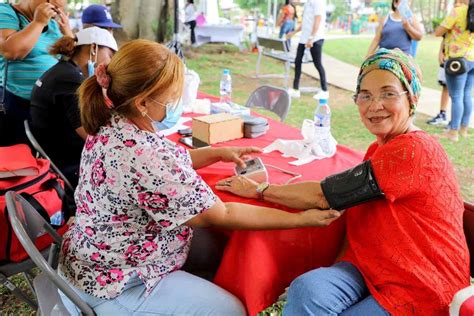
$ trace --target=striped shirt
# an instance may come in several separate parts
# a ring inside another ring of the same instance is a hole
[[[56,64],[58,60],[53,56],[49,55],[48,51],[51,45],[55,43],[62,35],[59,29],[57,22],[51,19],[46,30],[40,36],[36,44],[30,52],[23,60],[8,61],[8,69],[7,90],[15,95],[28,100],[30,99],[32,89],[37,79],[46,71],[51,67]],[[10,5],[6,4],[0,4],[0,29],[9,29],[18,31],[26,27],[30,22],[26,17],[19,13],[18,16]],[[3,84],[4,70],[4,58],[0,54],[0,75]]]

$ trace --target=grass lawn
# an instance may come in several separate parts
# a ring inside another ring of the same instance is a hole
[[[441,89],[437,82],[437,76],[439,67],[438,60],[438,54],[441,39],[427,34],[419,43],[416,58],[417,62],[421,68],[423,75],[423,86],[439,90]],[[372,40],[367,38],[351,38],[349,39],[331,39],[325,41],[323,51],[327,54],[348,63],[359,67],[367,53],[368,48]]]
[[[186,51],[187,63],[188,67],[198,72],[201,79],[200,91],[217,95],[219,91],[219,82],[221,73],[224,68],[228,68],[232,71],[233,87],[233,98],[236,103],[244,104],[251,92],[259,86],[266,83],[282,87],[283,83],[282,79],[263,79],[259,80],[254,78],[257,54],[241,53],[231,46],[213,45],[206,46]],[[332,117],[332,133],[339,143],[364,153],[369,144],[373,142],[374,138],[360,122],[357,109],[350,98],[352,93],[330,86]],[[463,139],[458,143],[454,144],[446,140],[440,140],[455,167],[462,189],[463,198],[474,202],[474,166],[472,160],[474,156],[474,136],[469,139]],[[312,118],[316,103],[310,94],[303,94],[300,99],[293,99],[292,108],[285,123],[300,128],[305,118]],[[0,304],[3,308],[0,314],[5,315],[30,315],[35,313],[27,306],[19,303],[4,287],[0,285]],[[262,65],[262,73],[283,73],[283,64],[270,59],[265,59]],[[430,126],[424,123],[428,118],[420,113],[417,118],[418,126],[427,131],[434,134],[440,132],[438,128]],[[365,54],[365,46],[357,46],[345,56],[352,59],[354,63]],[[318,85],[315,80],[303,74],[302,81],[302,86]],[[13,277],[12,281],[25,287],[21,277]],[[274,114],[263,110],[259,112],[277,119]],[[334,45],[340,43],[341,49],[347,46],[338,41],[334,41]]]

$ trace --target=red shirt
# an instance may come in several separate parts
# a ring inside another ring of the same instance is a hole
[[[348,248],[343,260],[353,263],[362,274],[371,294],[391,315],[448,315],[448,305],[457,291],[469,285],[469,256],[462,225],[463,203],[453,168],[440,144],[424,132],[418,131],[398,136],[383,146],[379,146],[375,143],[370,146],[364,159],[370,159],[378,182],[386,198],[351,208],[347,213],[347,232]]]

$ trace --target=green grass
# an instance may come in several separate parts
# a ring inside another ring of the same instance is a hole
[[[439,67],[438,60],[438,55],[440,44],[440,39],[430,35],[426,35],[419,43],[416,59],[423,73],[423,86],[439,90],[441,89],[437,82],[437,76]],[[338,59],[353,65],[359,67],[367,53],[370,44],[372,40],[365,38],[352,38],[348,39],[333,39],[325,41],[323,49],[325,53]]]

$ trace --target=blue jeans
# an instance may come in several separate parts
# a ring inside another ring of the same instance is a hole
[[[342,315],[346,316],[367,315],[375,316],[382,315],[389,315],[370,294],[364,281],[362,276],[355,266],[347,262],[340,262],[330,267],[315,269],[300,276],[292,282],[288,291],[288,299],[283,311],[283,316],[322,315]]]
[[[113,299],[101,299],[87,294],[72,286],[76,293],[95,311],[96,315],[217,315],[246,315],[246,311],[242,304],[238,299],[228,292],[212,283],[203,279],[183,271],[176,271],[163,278],[148,296],[145,298],[145,287],[141,280],[135,275],[130,279],[121,295]],[[80,315],[79,310],[75,306],[63,293],[59,291],[61,297],[65,306],[72,315]]]
[[[294,31],[295,27],[295,23],[294,20],[287,20],[281,25],[280,29],[279,38],[281,39],[282,37],[290,32]]]
[[[446,81],[450,97],[452,101],[451,114],[451,120],[448,127],[452,130],[459,130],[460,126],[465,127],[469,127],[470,118],[472,111],[472,89],[474,78],[474,62],[467,61],[467,71],[463,74],[455,76],[446,74]]]

